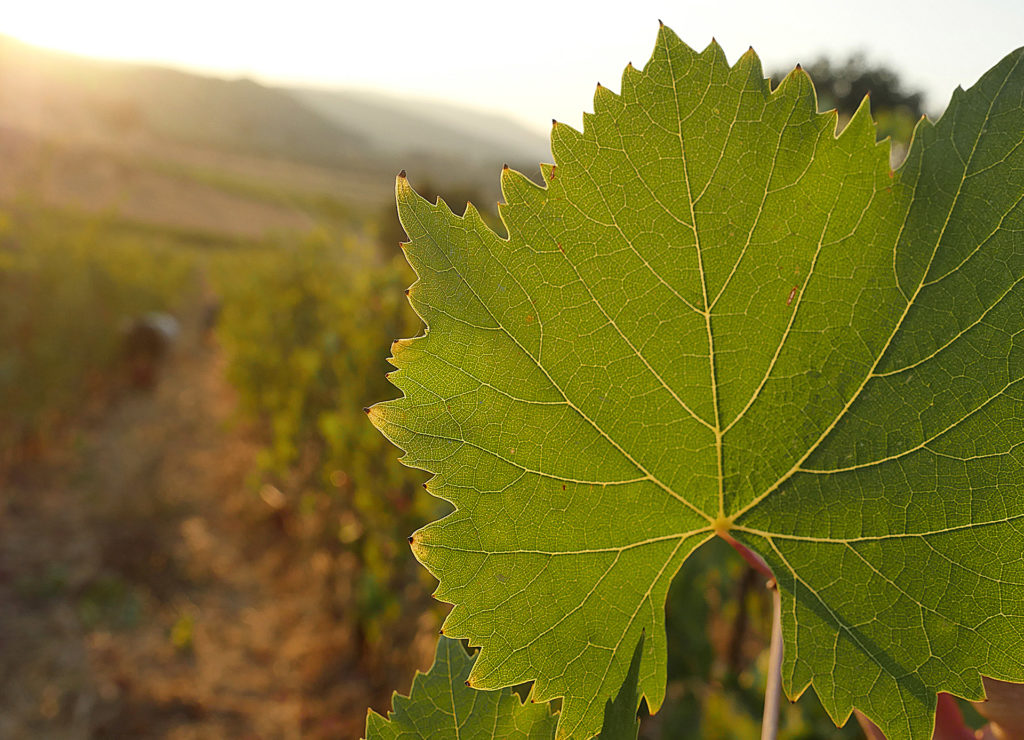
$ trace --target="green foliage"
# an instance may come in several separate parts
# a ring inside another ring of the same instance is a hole
[[[264,421],[269,437],[261,456],[262,476],[291,495],[290,507],[297,510],[324,545],[354,552],[361,564],[357,610],[371,641],[380,640],[382,627],[397,617],[408,575],[399,568],[406,535],[435,508],[422,491],[422,475],[388,464],[385,441],[365,423],[363,408],[387,389],[379,347],[382,341],[411,332],[416,320],[402,300],[400,258],[382,259],[376,245],[348,236],[335,240],[320,232],[297,243],[222,255],[214,276],[224,303],[218,334],[229,358],[228,377],[239,392],[243,408]]]
[[[414,678],[409,697],[393,695],[393,710],[386,719],[372,710],[367,714],[366,740],[432,740],[436,738],[462,738],[466,740],[541,740],[554,738],[556,720],[546,704],[522,703],[513,690],[479,691],[469,687],[468,680],[474,661],[458,641],[442,636],[439,641],[434,662],[429,671]]]
[[[762,555],[776,574],[783,599],[784,689],[793,698],[812,685],[834,721],[844,723],[856,704],[893,739],[931,735],[937,690],[982,699],[981,675],[1024,682],[1024,615],[1022,462],[1024,357],[1021,335],[1024,211],[1024,49],[1008,56],[966,93],[958,90],[939,124],[920,123],[906,163],[894,174],[864,103],[837,138],[835,114],[816,114],[811,81],[798,69],[771,92],[753,51],[730,67],[715,43],[698,55],[663,28],[649,65],[624,72],[621,96],[599,87],[582,133],[557,123],[551,132],[555,165],[544,168],[545,189],[508,169],[502,175],[507,241],[490,232],[472,207],[462,218],[417,196],[402,176],[396,185],[400,216],[411,241],[406,253],[419,277],[409,296],[430,332],[393,345],[394,381],[405,396],[373,407],[371,420],[405,452],[404,462],[435,474],[429,489],[456,506],[455,512],[415,533],[414,553],[440,582],[435,596],[454,604],[444,632],[483,647],[469,677],[475,687],[494,689],[534,679],[534,699],[563,698],[558,737],[590,737],[627,673],[633,645],[645,634],[639,684],[653,712],[666,694],[664,603],[671,578],[693,550],[726,531]]]
[[[88,395],[115,383],[123,322],[150,311],[175,309],[191,286],[195,258],[170,235],[145,234],[112,218],[57,212],[27,203],[0,210],[0,450],[38,435],[46,436],[65,416],[79,411]]]

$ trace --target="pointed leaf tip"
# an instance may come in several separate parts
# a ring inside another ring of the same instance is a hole
[[[369,414],[371,410],[371,408],[369,407],[363,407],[363,409],[364,413]]]
[[[405,169],[402,169],[398,175],[398,178],[402,179],[406,179],[407,175]]]

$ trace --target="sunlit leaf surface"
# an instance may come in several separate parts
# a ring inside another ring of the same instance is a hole
[[[507,241],[488,230],[472,208],[463,219],[417,196],[403,176],[396,188],[409,259],[419,276],[408,297],[430,328],[425,337],[395,342],[393,380],[405,396],[370,409],[372,421],[405,452],[404,463],[433,472],[430,491],[454,504],[455,512],[415,533],[414,553],[440,581],[436,596],[455,605],[444,631],[483,647],[469,678],[476,687],[495,688],[535,679],[534,698],[564,697],[557,736],[583,738],[599,732],[604,709],[626,677],[634,647],[645,631],[639,686],[653,711],[664,700],[666,673],[664,602],[672,577],[693,548],[724,531],[763,555],[776,574],[783,594],[784,689],[793,698],[811,684],[837,723],[858,706],[893,739],[930,737],[937,690],[979,700],[982,675],[1024,682],[1024,52],[1014,52],[953,101],[939,122],[919,124],[907,162],[893,174],[865,103],[837,137],[835,113],[817,114],[811,81],[797,69],[772,91],[752,50],[730,67],[717,44],[698,54],[662,28],[650,63],[623,74],[620,95],[600,86],[582,133],[560,123],[552,127],[553,166],[544,167],[545,188],[508,169],[502,175]]]

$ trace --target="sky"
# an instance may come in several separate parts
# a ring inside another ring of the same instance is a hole
[[[388,91],[409,97],[438,98],[508,115],[536,131],[547,131],[552,118],[578,126],[583,110],[591,110],[594,87],[598,81],[616,91],[626,62],[640,67],[650,56],[660,18],[691,46],[702,50],[714,35],[732,63],[752,44],[768,71],[811,61],[823,55],[842,60],[856,50],[899,71],[909,89],[924,91],[926,110],[940,112],[958,84],[966,87],[1013,49],[1024,44],[1024,0],[894,0],[883,2],[677,0],[673,2],[634,0],[574,2],[507,0],[500,2],[297,0],[274,3],[228,0],[11,0],[0,15],[0,32],[38,45],[106,58],[145,61],[231,77],[245,76],[269,83],[291,83]]]

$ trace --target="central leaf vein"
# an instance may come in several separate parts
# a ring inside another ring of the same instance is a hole
[[[668,55],[668,62],[678,122],[677,133],[687,198],[695,241],[695,247],[701,281],[701,286],[704,309],[703,313],[705,322],[708,343],[709,375],[714,413],[714,424],[718,493],[718,508],[717,517],[720,521],[724,516],[724,482],[722,436],[715,361],[714,338],[712,328],[706,276],[700,240],[700,231],[697,223],[690,181],[685,142],[682,128],[684,119],[678,87],[678,80],[671,55]]]

